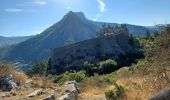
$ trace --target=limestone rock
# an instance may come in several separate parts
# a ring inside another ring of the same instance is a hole
[[[59,100],[77,100],[77,96],[74,92],[68,91],[67,93],[59,98]]]
[[[68,81],[64,84],[63,89],[65,91],[65,95],[62,96],[58,99],[61,100],[77,100],[78,92],[79,94],[81,89],[80,88],[79,82],[78,84],[76,81]]]
[[[7,76],[0,79],[0,90],[5,91],[9,91],[14,90],[18,87],[19,83],[20,82],[16,82],[18,81],[14,79],[12,75],[8,76]]]

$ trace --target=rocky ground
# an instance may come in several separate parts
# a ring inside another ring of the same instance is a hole
[[[12,76],[6,76],[8,77],[1,78],[0,81],[0,100],[89,100],[90,97],[90,100],[106,100],[104,94],[102,95],[93,95],[95,96],[90,95],[86,95],[80,94],[81,92],[81,88],[79,84],[75,81],[67,81],[64,85],[60,86],[54,86],[51,88],[43,88],[38,86],[34,83],[32,79],[28,79],[25,83],[20,83],[15,80]]]

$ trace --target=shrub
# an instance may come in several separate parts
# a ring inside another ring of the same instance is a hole
[[[79,82],[85,79],[86,77],[86,75],[84,71],[79,71],[81,72],[66,72],[57,76],[55,76],[53,80],[55,83],[59,83],[61,86],[64,82],[74,80],[78,82]]]
[[[0,78],[5,77],[3,76],[7,76],[11,74],[12,74],[12,68],[10,64],[4,64],[0,63]]]
[[[114,71],[114,73],[112,73],[104,75],[101,76],[101,80],[110,84],[115,82],[115,81],[117,77],[117,75]]]
[[[93,76],[96,71],[97,68],[93,66],[95,65],[90,63],[91,62],[86,61],[85,63],[84,61],[84,70],[85,70],[87,75],[89,76]]]
[[[100,74],[113,72],[113,71],[117,69],[116,66],[117,66],[117,62],[115,60],[109,59],[108,60],[100,62],[99,62],[98,66],[99,64],[99,68]]]
[[[110,91],[106,91],[105,94],[107,100],[116,100],[114,91],[112,90],[108,90]]]
[[[47,69],[48,65],[48,61],[41,61],[33,65],[32,69],[25,74],[27,74],[31,76],[34,75],[43,75]]]
[[[137,64],[131,66],[129,69],[130,72],[134,73],[138,71],[142,72],[140,73],[143,74],[148,74],[148,70],[150,70],[148,68],[152,65],[146,60],[139,60]]]
[[[115,90],[110,90],[105,92],[105,95],[107,100],[121,100],[125,95],[125,90],[122,86],[118,85],[116,83],[114,84],[115,86]]]

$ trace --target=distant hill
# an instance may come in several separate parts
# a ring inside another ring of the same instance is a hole
[[[101,28],[104,23],[105,22],[98,22],[92,21],[87,19],[82,12],[73,12],[71,11],[65,15],[60,21],[48,28],[40,34],[29,39],[23,42],[18,44],[8,51],[5,57],[3,58],[6,60],[12,61],[17,59],[18,60],[22,60],[26,62],[32,62],[44,59],[48,59],[48,58],[50,54],[50,49],[52,48],[61,47],[65,45],[68,40],[72,40],[75,42],[83,41],[84,40],[91,39],[96,37],[96,32]],[[150,29],[143,26],[141,26],[131,25],[127,24],[129,31],[135,35],[141,35],[147,31],[151,31]],[[119,24],[113,23],[106,23],[109,24],[113,25],[117,25]]]
[[[10,37],[6,37],[0,36],[0,48],[3,47],[13,45],[19,43],[20,43],[32,37],[30,36],[24,36]]]

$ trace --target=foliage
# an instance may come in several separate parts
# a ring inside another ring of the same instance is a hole
[[[114,73],[106,74],[101,76],[101,80],[110,84],[115,83],[117,76],[116,72],[112,72]]]
[[[93,73],[101,74],[105,74],[110,73],[116,70],[117,68],[118,70],[117,66],[117,62],[115,60],[109,59],[104,61],[103,61],[96,63],[98,64],[93,64],[89,62],[88,61],[84,62],[84,69],[86,72],[88,76],[92,76],[95,74]]]
[[[12,68],[10,64],[0,63],[0,78],[6,76],[10,75],[11,73],[12,75]]]
[[[84,70],[85,70],[87,75],[89,76],[93,76],[97,69],[98,68],[94,66],[96,65],[89,63],[91,62],[85,61],[84,64]]]
[[[141,48],[139,51],[135,52],[131,52],[118,56],[120,57],[116,60],[117,62],[119,67],[126,66],[130,66],[134,63],[137,63],[137,60],[140,59],[144,58],[144,52]]]
[[[105,92],[106,99],[109,100],[120,100],[124,97],[125,93],[125,89],[121,86],[116,84],[116,83],[114,84],[115,86],[115,90],[110,90]]]
[[[115,71],[117,69],[116,65],[117,67],[117,62],[115,60],[109,59],[108,60],[99,62],[98,64],[99,68],[99,72],[100,74],[109,73]]]
[[[56,83],[60,84],[60,85],[67,81],[75,80],[75,81],[79,82],[85,79],[86,77],[86,75],[84,71],[79,71],[81,72],[66,72],[57,76],[54,77],[53,81]]]
[[[132,65],[129,69],[130,72],[134,73],[138,71],[139,70],[143,72],[143,74],[148,74],[148,70],[147,69],[152,65],[146,60],[139,60],[137,64]]]
[[[41,61],[33,65],[32,69],[25,73],[31,76],[34,75],[43,75],[47,69],[48,65],[48,61]]]

